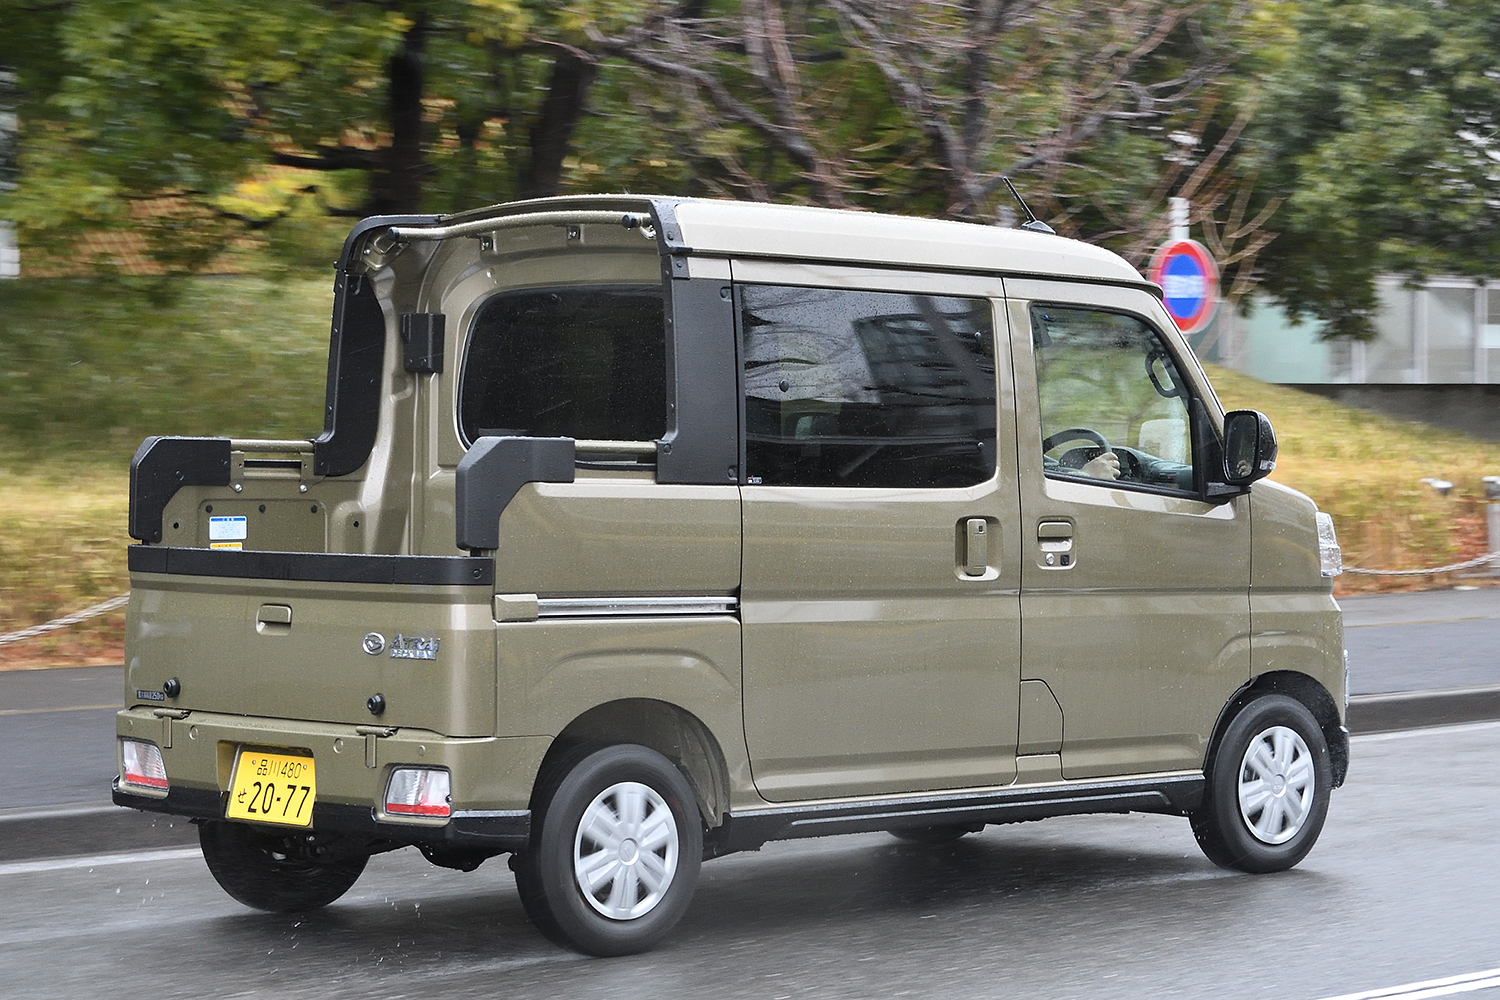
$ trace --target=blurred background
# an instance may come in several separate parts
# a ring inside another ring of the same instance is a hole
[[[366,214],[453,212],[517,198],[618,190],[804,203],[1011,225],[1023,218],[1001,179],[1011,177],[1034,212],[1060,233],[1114,249],[1142,269],[1170,235],[1169,201],[1186,200],[1188,230],[1219,262],[1224,300],[1213,323],[1192,338],[1226,405],[1267,411],[1283,444],[1278,477],[1334,513],[1349,564],[1406,570],[1452,564],[1487,552],[1483,479],[1500,468],[1500,264],[1500,5],[1470,0],[926,0],[570,0],[195,0],[0,0],[0,634],[124,594],[128,458],[147,433],[313,436],[320,430],[332,263],[349,225]],[[0,667],[121,661],[119,613],[0,650]],[[1342,592],[1487,582],[1446,574],[1339,577]]]

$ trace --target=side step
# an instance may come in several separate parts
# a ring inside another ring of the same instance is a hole
[[[1201,773],[1163,775],[1137,779],[1040,785],[964,794],[927,795],[760,809],[731,813],[721,827],[711,832],[713,855],[756,849],[768,841],[939,825],[1021,822],[1068,814],[1144,812],[1185,815],[1201,802],[1205,780]]]

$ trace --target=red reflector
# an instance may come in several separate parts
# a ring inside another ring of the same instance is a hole
[[[392,802],[387,804],[387,812],[395,814],[420,815],[427,816],[448,816],[451,808],[446,804],[421,804],[409,805],[405,803]]]

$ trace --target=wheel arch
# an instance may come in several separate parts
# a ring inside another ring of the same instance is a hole
[[[1209,745],[1209,754],[1205,762],[1205,772],[1210,770],[1224,731],[1237,713],[1248,702],[1261,694],[1276,693],[1285,695],[1302,703],[1316,719],[1328,745],[1334,788],[1341,786],[1347,774],[1350,752],[1348,731],[1342,723],[1338,706],[1326,688],[1311,676],[1293,671],[1271,671],[1253,678],[1239,689],[1220,712]]]
[[[543,760],[535,789],[539,790],[555,764],[581,747],[633,744],[643,745],[667,757],[684,775],[694,791],[700,813],[708,829],[720,827],[729,805],[729,780],[725,758],[718,741],[706,725],[692,713],[667,701],[643,698],[629,698],[609,702],[593,707],[573,720],[557,735]]]

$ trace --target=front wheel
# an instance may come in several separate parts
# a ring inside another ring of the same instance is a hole
[[[589,954],[608,956],[631,954],[649,949],[677,924],[692,898],[702,857],[702,825],[691,786],[679,770],[661,754],[640,745],[619,745],[573,755],[561,761],[541,791],[530,849],[514,860],[518,890],[528,914],[546,935]]]
[[[1257,697],[1243,705],[1226,728],[1209,761],[1204,802],[1189,818],[1200,847],[1209,859],[1220,866],[1259,874],[1292,868],[1311,850],[1321,831],[1328,808],[1332,779],[1329,751],[1320,726],[1305,705],[1285,695],[1270,694]]]
[[[200,824],[200,843],[204,859],[213,877],[230,896],[249,907],[274,912],[300,912],[320,908],[338,899],[355,883],[367,864],[368,854],[335,852],[332,844],[322,844],[316,834],[280,832],[224,821],[208,821]]]

